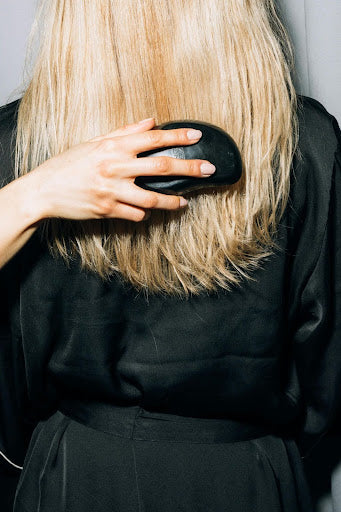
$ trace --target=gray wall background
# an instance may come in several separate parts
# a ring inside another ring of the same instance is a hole
[[[297,91],[320,101],[330,113],[334,115],[341,125],[341,0],[277,0],[279,6],[294,43],[297,73],[295,80]],[[23,91],[23,67],[27,38],[33,19],[37,0],[0,0],[0,106],[20,97]],[[327,495],[320,500],[318,512],[341,512],[341,466],[338,471],[334,470],[332,477],[333,496]]]
[[[293,41],[295,50],[297,75],[296,86],[299,92],[319,100],[341,123],[341,0],[277,0]]]
[[[0,105],[6,104],[22,96],[22,92],[14,90],[21,87],[23,79],[22,72],[28,34],[30,30],[34,16],[36,4],[36,0],[0,0],[0,101]]]

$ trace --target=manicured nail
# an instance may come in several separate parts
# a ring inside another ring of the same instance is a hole
[[[193,129],[191,129],[187,131],[187,135],[188,139],[192,140],[197,139],[198,139],[202,136],[202,132],[199,130]]]
[[[188,203],[188,202],[185,198],[181,197],[180,198],[180,207],[183,207],[187,205]]]
[[[203,176],[209,176],[213,174],[215,172],[216,168],[213,164],[207,163],[203,163],[202,165],[201,163],[200,169]]]
[[[147,118],[140,121],[139,122],[138,124],[141,124],[151,120],[155,118],[151,117],[149,118]]]

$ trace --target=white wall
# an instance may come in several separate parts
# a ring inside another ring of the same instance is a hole
[[[286,21],[293,40],[296,54],[296,64],[298,72],[297,87],[301,92],[318,100],[341,122],[341,0],[277,0]]]
[[[23,78],[22,74],[27,38],[33,19],[36,4],[36,0],[0,0],[0,105],[6,104],[23,95],[19,92],[15,92],[16,88],[21,85]]]

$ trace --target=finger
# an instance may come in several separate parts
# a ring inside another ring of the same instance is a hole
[[[138,153],[161,147],[181,145],[188,145],[198,141],[203,133],[199,130],[194,130],[190,128],[178,128],[180,129],[164,130],[149,130],[142,133],[137,133],[132,137],[128,136],[124,137],[120,140],[120,144],[128,154],[137,155]],[[192,133],[195,138],[191,138]]]
[[[187,205],[187,200],[180,196],[168,195],[142,189],[142,188],[132,183],[128,185],[127,183],[122,184],[116,183],[114,191],[116,200],[122,203],[125,203],[146,209],[161,209],[172,210],[181,208]]]
[[[128,177],[161,175],[186,175],[194,177],[208,177],[215,172],[215,168],[208,160],[192,159],[181,159],[168,156],[160,156],[158,157],[150,157],[129,159],[119,162],[109,162],[105,170],[106,176],[117,175]],[[202,166],[204,165],[212,166],[211,168]]]
[[[119,202],[115,205],[114,218],[118,218],[130,220],[137,222],[141,221],[146,220],[150,217],[150,211],[131,205]],[[111,217],[110,215],[106,215],[106,217]]]
[[[145,131],[151,129],[155,124],[155,118],[149,118],[139,122],[122,126],[113,131],[103,135],[97,136],[89,140],[89,142],[93,142],[98,141],[105,139],[114,137],[127,135],[131,133],[136,133]]]

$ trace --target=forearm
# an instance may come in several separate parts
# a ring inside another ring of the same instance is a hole
[[[35,199],[36,194],[33,188],[35,184],[34,179],[28,174],[11,182],[0,190],[0,268],[4,266],[25,244],[33,234],[37,228],[42,217],[39,212],[37,201]]]

